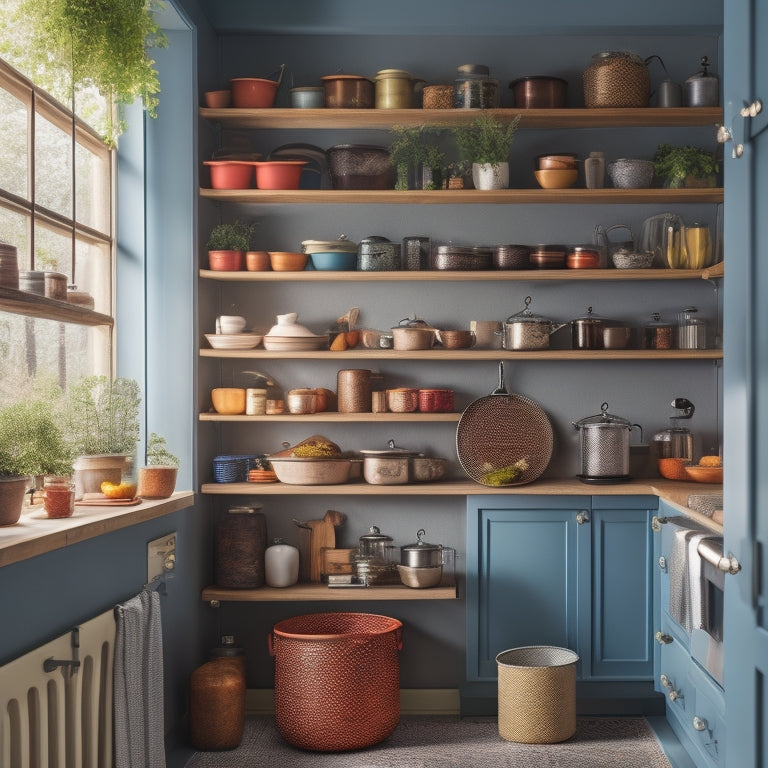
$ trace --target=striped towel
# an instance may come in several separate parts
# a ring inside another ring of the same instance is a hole
[[[114,718],[115,768],[165,768],[163,665],[160,596],[156,591],[144,590],[140,594],[115,608],[116,630],[114,673]]]

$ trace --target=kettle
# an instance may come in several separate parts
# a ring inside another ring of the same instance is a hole
[[[700,62],[702,69],[686,80],[684,84],[684,107],[713,107],[719,105],[719,80],[717,76],[708,74],[709,62],[708,57],[704,56]]]
[[[694,413],[695,407],[692,402],[685,398],[676,398],[670,405],[681,413],[669,418],[674,425],[654,435],[654,444],[656,448],[658,458],[682,458],[692,462],[694,451],[693,436],[690,430],[679,425],[680,420],[690,419]]]

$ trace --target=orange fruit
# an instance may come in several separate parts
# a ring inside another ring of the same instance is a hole
[[[137,486],[136,482],[123,482],[116,484],[109,481],[105,481],[100,484],[101,491],[108,499],[131,499],[135,497]]]
[[[705,467],[722,467],[722,460],[720,456],[712,455],[706,455],[701,458],[698,465]]]
[[[346,340],[345,333],[339,333],[334,340],[330,346],[330,351],[343,351],[347,349],[348,345]]]
[[[345,338],[348,348],[352,348],[356,347],[359,341],[359,331],[355,330],[353,331],[349,331],[344,334]]]

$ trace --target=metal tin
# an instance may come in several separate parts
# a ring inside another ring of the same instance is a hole
[[[402,265],[400,244],[393,243],[386,239],[378,236],[372,236],[361,239],[358,248],[358,254],[357,269],[363,271],[396,271],[401,269]]]
[[[401,547],[401,564],[410,567],[432,567],[442,565],[442,545],[430,544],[424,541],[423,537],[426,533],[425,529],[419,529],[417,533],[417,542],[407,545]]]
[[[45,273],[42,271],[28,270],[19,272],[19,289],[31,293],[43,296],[45,295]]]
[[[410,73],[404,70],[394,69],[386,69],[378,72],[375,79],[375,108],[380,109],[408,109],[414,106],[414,81]]]
[[[709,65],[708,57],[703,56],[700,63],[703,68],[685,81],[683,91],[685,107],[708,107],[719,106],[719,80],[717,76],[710,75],[708,71]]]
[[[44,272],[44,291],[46,297],[62,301],[67,301],[67,287],[68,279],[65,274],[56,272]]]
[[[298,87],[290,89],[290,97],[291,107],[296,108],[323,108],[325,105],[325,89],[319,85],[314,87]]]
[[[575,246],[568,250],[566,257],[566,267],[570,269],[596,269],[601,267],[600,251],[595,247],[583,246]]]
[[[258,388],[246,388],[246,415],[262,415],[266,414],[266,400],[267,390]]]
[[[401,254],[402,266],[404,269],[412,271],[429,269],[430,265],[430,259],[431,241],[429,237],[425,236],[406,236],[402,242]]]

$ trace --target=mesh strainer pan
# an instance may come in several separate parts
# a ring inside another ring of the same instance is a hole
[[[457,426],[456,443],[458,457],[462,467],[471,479],[484,485],[492,485],[482,480],[488,472],[508,467],[523,459],[527,460],[528,468],[512,482],[504,485],[520,485],[534,481],[545,471],[551,459],[554,442],[553,430],[547,415],[537,403],[521,395],[509,394],[504,385],[503,363],[499,362],[499,387],[490,394],[471,403],[463,413]]]

